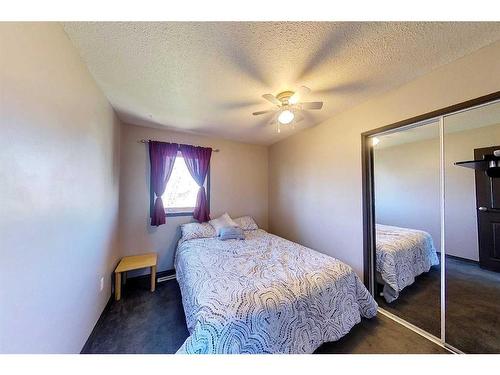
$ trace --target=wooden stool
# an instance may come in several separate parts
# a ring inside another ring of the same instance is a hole
[[[151,267],[151,292],[155,291],[156,278],[157,258],[157,253],[153,252],[140,255],[130,256],[123,257],[120,261],[118,265],[115,270],[115,299],[116,301],[120,300],[121,296],[121,274],[128,271],[133,270],[144,268]]]

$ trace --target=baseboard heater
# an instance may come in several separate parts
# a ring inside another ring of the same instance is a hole
[[[175,273],[170,275],[159,277],[157,279],[157,283],[166,282],[164,281],[172,280],[176,279],[176,275]]]

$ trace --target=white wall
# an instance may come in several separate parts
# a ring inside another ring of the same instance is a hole
[[[267,229],[268,225],[268,147],[252,145],[186,133],[124,124],[122,128],[121,145],[120,208],[120,247],[124,255],[155,251],[159,253],[159,271],[172,269],[175,250],[180,234],[179,224],[193,221],[192,217],[167,217],[167,224],[157,227],[151,227],[149,216],[149,158],[147,145],[136,142],[141,139],[151,139],[170,142],[207,146],[220,149],[219,153],[212,153],[210,174],[211,178],[210,206],[212,219],[227,211],[233,218],[243,215],[252,215],[260,227]]]
[[[0,302],[0,353],[79,353],[110,296],[111,288],[111,274],[118,257],[116,242],[118,209],[119,167],[119,123],[106,99],[100,91],[59,24],[53,23],[0,23],[0,122],[1,126],[0,149],[0,195],[1,199],[0,220]],[[100,292],[100,277],[104,277],[104,290]]]
[[[361,277],[363,270],[363,255],[361,146],[360,133],[376,128],[500,90],[500,41],[433,71],[399,88],[377,97],[340,114],[312,128],[303,131],[271,146],[269,154],[269,224],[272,232],[311,247],[349,263]]]

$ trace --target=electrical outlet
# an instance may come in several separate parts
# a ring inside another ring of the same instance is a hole
[[[100,291],[103,291],[104,285],[104,277],[101,277],[100,282]]]

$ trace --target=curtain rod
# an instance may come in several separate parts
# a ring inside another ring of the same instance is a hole
[[[139,143],[147,143],[151,140],[142,139],[137,141]],[[220,152],[220,149],[212,149],[213,152]],[[198,147],[200,146],[196,146],[194,147]]]

